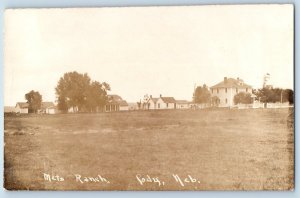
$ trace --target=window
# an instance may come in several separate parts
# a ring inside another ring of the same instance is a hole
[[[225,101],[226,105],[228,101],[226,97]]]
[[[219,89],[217,87],[217,93],[219,93]]]
[[[211,91],[213,94],[213,89]]]
[[[238,88],[236,88],[236,93],[238,93]]]
[[[166,107],[168,108],[168,103],[166,103]]]
[[[225,93],[227,93],[227,88],[225,88]]]
[[[246,92],[248,92],[248,88],[246,88]]]
[[[160,103],[158,103],[158,110],[160,107]]]

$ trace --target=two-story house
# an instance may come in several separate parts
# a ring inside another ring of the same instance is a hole
[[[246,92],[252,94],[252,87],[249,85],[245,83],[244,83],[242,79],[238,78],[237,79],[224,77],[224,80],[221,82],[211,87],[210,88],[211,93],[212,97],[217,96],[219,99],[219,107],[230,107],[234,106],[234,96],[238,93],[242,92]]]

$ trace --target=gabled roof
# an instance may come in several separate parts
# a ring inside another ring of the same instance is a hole
[[[41,109],[54,108],[55,108],[55,104],[52,102],[42,102],[41,105]]]
[[[244,81],[240,79],[228,78],[226,79],[225,79],[221,82],[209,88],[252,88],[251,86],[243,82]]]
[[[29,104],[25,102],[17,102],[16,106],[19,106],[21,108],[28,108],[29,106]]]
[[[162,102],[169,103],[176,103],[176,99],[175,101],[174,97],[159,97],[164,101]]]
[[[151,99],[155,104],[157,102],[159,98],[149,98],[148,103]]]

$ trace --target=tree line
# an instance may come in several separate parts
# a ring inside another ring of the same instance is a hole
[[[75,112],[91,112],[102,111],[105,105],[108,100],[107,93],[110,89],[110,85],[105,82],[99,83],[101,82],[91,80],[87,73],[82,74],[75,71],[65,73],[59,80],[55,89],[57,100],[58,106],[57,104],[58,109],[62,112],[67,112],[70,108]],[[33,90],[25,94],[25,98],[29,106],[29,113],[37,113],[38,110],[41,109],[42,99],[42,95],[37,91]]]
[[[65,73],[59,80],[55,89],[56,96],[58,105],[57,106],[61,112],[67,112],[70,108],[75,112],[93,112],[102,111],[108,100],[107,93],[110,89],[110,85],[105,82],[100,83],[100,82],[91,80],[87,73],[82,74],[75,71]],[[263,88],[261,89],[253,90],[253,94],[256,95],[256,99],[264,103],[285,102],[294,103],[294,93],[292,89],[270,88]],[[195,89],[193,96],[193,102],[199,104],[206,104],[210,103],[214,106],[218,106],[219,100],[218,96],[212,96],[208,86],[207,85],[199,86]],[[42,95],[37,91],[32,90],[24,95],[29,105],[29,113],[36,113],[41,108],[42,100]],[[248,104],[252,103],[251,93],[241,92],[234,95],[234,104]]]

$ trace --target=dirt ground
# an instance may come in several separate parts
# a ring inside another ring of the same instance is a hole
[[[292,190],[294,186],[294,132],[291,124],[290,109],[251,109],[245,110],[219,109],[201,110],[138,111],[94,114],[27,115],[23,116],[5,116],[4,120],[5,160],[5,177],[4,184],[6,189],[31,190],[179,190]]]

